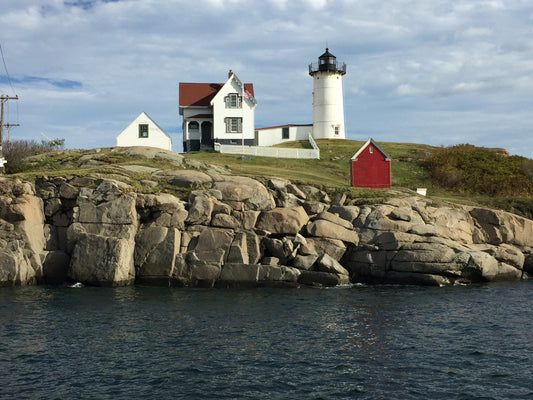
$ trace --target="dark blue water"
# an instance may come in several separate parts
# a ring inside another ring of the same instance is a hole
[[[383,286],[336,289],[310,289],[197,290],[140,287],[120,288],[56,288],[36,287],[0,289],[0,398],[116,399],[139,398],[321,399],[533,399],[533,282],[496,285],[438,288]]]

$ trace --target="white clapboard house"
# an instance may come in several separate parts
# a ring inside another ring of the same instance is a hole
[[[166,133],[143,111],[134,121],[117,136],[117,147],[146,146],[172,151],[172,138]]]
[[[203,150],[214,150],[215,143],[253,146],[254,140],[255,108],[257,104],[254,95],[253,83],[242,83],[230,69],[226,83],[188,83],[180,82],[179,87],[179,114],[183,116],[183,148],[184,152]]]

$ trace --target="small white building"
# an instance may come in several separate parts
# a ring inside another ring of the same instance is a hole
[[[143,111],[132,123],[117,136],[117,147],[146,146],[172,151],[172,138],[166,133]]]
[[[290,124],[284,125],[256,129],[255,140],[255,146],[270,146],[289,141],[294,141],[307,140],[312,133],[313,128],[312,124],[299,125],[295,124]]]
[[[183,148],[185,152],[203,150],[214,150],[214,143],[253,146],[255,139],[255,108],[257,104],[254,95],[253,84],[243,84],[230,69],[226,83],[179,83],[179,114],[183,116]]]

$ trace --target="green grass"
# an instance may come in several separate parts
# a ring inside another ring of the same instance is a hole
[[[189,153],[186,157],[207,163],[230,167],[233,174],[252,176],[261,176],[265,177],[274,176],[285,178],[297,183],[316,185],[320,185],[324,187],[350,189],[350,160],[364,143],[363,141],[343,140],[323,140],[315,141],[320,149],[320,160],[281,159],[262,157],[253,157],[249,160],[242,160],[240,156],[236,155],[221,154],[213,152],[201,152]],[[384,142],[379,144],[392,158],[391,169],[393,186],[404,187],[412,189],[423,186],[428,186],[430,182],[430,177],[426,169],[419,164],[420,160],[435,149],[431,146],[405,143],[392,143]],[[298,141],[296,142],[289,142],[277,146],[289,148],[308,148],[310,144],[306,141]]]
[[[456,146],[449,148],[436,147],[420,144],[385,142],[378,142],[379,146],[391,156],[392,189],[373,189],[353,188],[350,184],[350,159],[365,142],[349,140],[316,140],[321,156],[319,160],[282,159],[252,156],[242,160],[240,155],[221,154],[216,152],[192,152],[184,155],[186,159],[199,162],[207,169],[211,165],[220,166],[235,175],[249,176],[264,181],[271,177],[281,177],[298,184],[306,184],[326,190],[331,195],[343,192],[356,204],[378,203],[392,197],[407,193],[419,187],[428,187],[428,196],[434,199],[474,206],[486,206],[503,209],[533,218],[533,196],[531,192],[533,172],[533,160],[513,156],[505,157],[495,154],[489,150],[472,146]],[[164,159],[151,159],[114,152],[110,149],[92,150],[70,150],[58,151],[35,157],[23,173],[15,174],[22,179],[34,179],[45,174],[50,176],[63,175],[88,175],[96,177],[114,176],[117,172],[116,165],[142,165],[162,169],[177,169],[176,165]],[[149,174],[137,174],[120,171],[122,175],[128,175],[127,183],[131,184],[136,191],[152,192],[167,191],[183,197],[187,192],[160,182],[160,186],[154,189],[144,187],[137,182],[141,179],[150,179]],[[94,153],[105,165],[88,168],[78,167],[80,157]],[[308,141],[284,143],[281,147],[310,148]],[[500,186],[506,190],[501,193],[493,192]]]

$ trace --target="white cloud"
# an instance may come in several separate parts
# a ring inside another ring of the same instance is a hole
[[[328,43],[330,51],[347,64],[348,72],[344,79],[347,129],[354,138],[380,137],[401,141],[408,138],[438,145],[442,139],[486,142],[505,147],[504,138],[512,134],[527,141],[533,129],[533,122],[527,117],[533,90],[533,48],[531,21],[533,3],[525,0],[393,0],[385,2],[370,0],[224,0],[124,0],[112,2],[96,0],[89,5],[59,0],[17,0],[3,3],[0,18],[3,28],[2,46],[10,74],[16,82],[28,76],[38,78],[35,82],[14,83],[21,97],[20,127],[12,130],[13,134],[30,139],[38,130],[53,130],[66,136],[70,147],[88,147],[100,142],[113,144],[115,135],[142,111],[146,111],[168,132],[179,132],[181,121],[177,114],[179,81],[222,82],[230,68],[242,79],[255,84],[258,103],[256,123],[262,126],[294,122],[311,122],[312,80],[307,73],[307,64],[315,62]],[[46,82],[79,82],[81,87],[49,87]],[[517,146],[518,151],[533,158],[533,146]],[[0,78],[0,92],[11,92],[11,87]]]

